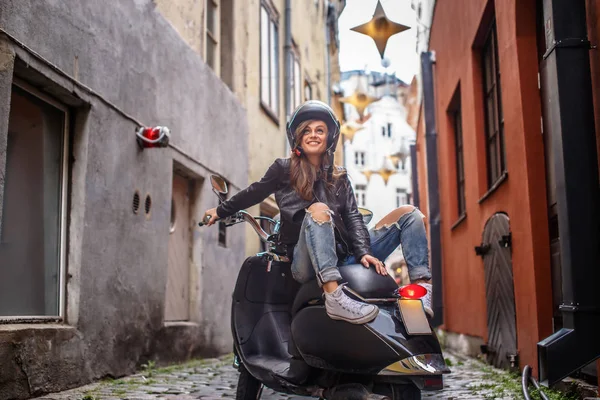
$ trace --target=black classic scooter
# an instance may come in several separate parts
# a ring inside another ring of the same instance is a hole
[[[279,221],[263,217],[253,217],[244,210],[224,220],[227,226],[248,222],[267,245],[267,251],[246,259],[240,270],[233,296],[231,327],[234,341],[234,367],[240,371],[236,399],[241,400],[259,399],[264,385],[278,392],[333,400],[342,399],[373,399],[408,400],[421,399],[421,390],[439,390],[443,388],[442,374],[449,373],[438,340],[429,323],[420,299],[426,292],[420,285],[410,285],[400,289],[391,277],[377,274],[374,268],[365,268],[360,264],[346,266],[340,269],[344,281],[348,283],[347,294],[364,302],[375,304],[381,309],[378,315],[371,323],[356,325],[331,319],[326,314],[322,291],[315,280],[301,285],[293,279],[285,250],[277,243]],[[212,175],[211,184],[221,202],[227,192],[227,185],[222,178]],[[260,218],[269,221],[270,232],[265,231],[259,222]],[[368,223],[373,214],[362,208],[361,213]]]

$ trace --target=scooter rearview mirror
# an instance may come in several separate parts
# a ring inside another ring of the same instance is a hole
[[[221,177],[217,175],[211,175],[210,180],[211,178],[211,184],[214,190],[220,194],[222,195],[226,195],[228,193],[228,189],[226,181]]]
[[[370,224],[369,223],[373,217],[373,212],[368,209],[362,207],[358,207],[358,210],[361,215],[362,215],[364,223],[366,224]]]

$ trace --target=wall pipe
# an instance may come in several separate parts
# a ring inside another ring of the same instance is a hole
[[[553,167],[556,178],[557,208],[561,253],[563,302],[560,307],[563,315],[563,328],[538,343],[538,361],[540,381],[551,386],[600,356],[600,342],[598,338],[597,328],[600,324],[600,292],[597,287],[600,280],[600,211],[600,195],[589,50],[590,46],[587,36],[585,1],[542,0],[546,45],[546,51],[540,66],[545,134],[550,135],[552,153],[554,157]]]
[[[332,100],[331,91],[331,78],[330,55],[330,42],[329,27],[333,5],[326,1],[324,6],[328,9],[325,15],[325,29],[324,27],[325,35],[325,73],[326,80],[327,100],[327,104],[331,106],[331,98]]]
[[[433,66],[435,62],[435,52],[422,52],[421,59],[425,120],[425,136],[427,167],[428,200],[429,214],[430,242],[431,253],[430,263],[434,288],[432,296],[432,307],[435,315],[431,322],[434,327],[443,324],[443,296],[441,250],[441,225],[439,193],[436,116],[434,87]]]
[[[416,151],[416,144],[410,144],[411,170],[412,190],[413,194],[412,203],[416,208],[420,207],[420,198],[418,182],[417,156]]]
[[[291,79],[292,75],[291,71],[292,71],[292,37],[291,27],[292,23],[291,18],[291,0],[285,0],[285,44],[284,49],[285,55],[284,78],[285,86],[284,84],[285,98],[285,107],[286,123],[290,116],[291,96],[291,91],[290,89],[292,84]],[[287,139],[286,142],[286,150],[287,148]]]

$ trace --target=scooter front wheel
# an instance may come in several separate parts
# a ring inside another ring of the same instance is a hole
[[[239,370],[240,374],[238,379],[238,383],[236,393],[236,400],[259,400],[261,396],[263,388],[262,383],[252,376],[247,370],[243,364],[240,364]]]

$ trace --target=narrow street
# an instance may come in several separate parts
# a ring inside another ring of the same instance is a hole
[[[164,368],[147,368],[142,373],[116,380],[100,382],[63,392],[37,397],[41,400],[113,400],[119,399],[138,400],[169,399],[211,399],[234,398],[238,375],[231,365],[231,355],[219,359],[199,360],[184,365]],[[481,362],[446,352],[445,357],[453,373],[445,377],[445,389],[438,392],[423,392],[424,399],[509,399],[518,399],[517,381],[508,379],[506,372],[491,368]],[[284,399],[301,398],[277,393],[266,388],[260,399]]]

